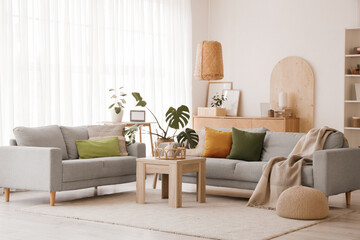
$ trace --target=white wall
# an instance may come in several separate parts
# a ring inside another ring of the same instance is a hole
[[[216,40],[222,42],[224,61],[224,81],[233,81],[235,90],[240,88],[242,92],[240,110],[240,116],[260,116],[259,102],[269,102],[270,80],[271,71],[278,61],[287,56],[298,56],[307,60],[313,68],[315,76],[315,127],[326,125],[337,128],[342,129],[343,125],[343,88],[344,56],[344,28],[356,26],[358,21],[358,0],[352,0],[253,0],[210,0],[209,36],[209,40]],[[204,19],[196,14],[205,15],[209,13],[204,10],[199,11],[200,3],[193,4],[193,40],[194,44],[206,35],[202,28]],[[194,79],[193,84],[193,108],[205,105],[206,87]],[[204,6],[207,4],[201,1]]]
[[[194,71],[196,55],[196,48],[198,43],[204,40],[208,40],[208,27],[209,5],[209,0],[192,0],[192,21],[193,55],[193,73]],[[192,88],[192,104],[193,114],[197,114],[197,107],[205,106],[206,102],[207,86],[207,81],[200,81],[196,79],[193,79]]]

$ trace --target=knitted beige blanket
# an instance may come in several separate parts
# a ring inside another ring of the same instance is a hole
[[[277,201],[281,193],[288,188],[298,185],[301,185],[301,169],[304,164],[312,164],[312,157],[314,152],[318,150],[322,150],[325,142],[327,138],[331,133],[337,130],[326,127],[319,129],[312,129],[300,139],[288,157],[277,157],[270,159],[268,163],[264,167],[262,175],[247,205],[247,206],[271,209],[275,209]]]

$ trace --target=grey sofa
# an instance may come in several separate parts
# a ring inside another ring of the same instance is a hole
[[[355,190],[360,189],[360,149],[349,148],[345,141],[342,133],[338,132],[330,135],[325,143],[324,150],[315,152],[313,159],[313,165],[307,165],[302,167],[302,185],[316,188],[322,192],[327,196],[343,193],[347,193],[347,203],[350,204],[350,192]],[[266,131],[261,159],[261,161],[255,162],[251,162],[239,160],[216,158],[207,158],[206,165],[207,185],[233,188],[254,190],[262,174],[263,167],[270,158],[278,156],[288,156],[298,141],[305,134],[303,133],[270,132]],[[183,177],[183,182],[191,183],[195,183],[196,179],[194,174],[185,174]],[[218,129],[225,130],[231,131],[231,129]]]
[[[9,189],[41,190],[50,192],[50,205],[55,205],[55,192],[70,190],[131,182],[136,181],[136,158],[145,157],[145,144],[141,143],[137,143],[127,146],[128,156],[111,157],[87,159],[73,159],[78,156],[75,140],[81,140],[88,139],[87,127],[60,127],[55,125],[45,127],[44,128],[45,133],[40,131],[41,138],[44,139],[44,135],[49,140],[38,143],[38,147],[22,146],[17,146],[16,140],[10,140],[10,146],[0,147],[0,187],[4,187],[6,200],[9,201]],[[33,134],[39,134],[39,130]],[[23,141],[31,140],[31,135],[30,138]]]

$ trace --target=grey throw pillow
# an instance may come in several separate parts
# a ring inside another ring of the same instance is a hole
[[[88,131],[86,126],[72,127],[60,126],[61,131],[66,145],[68,156],[69,159],[78,159],[79,157],[78,151],[77,149],[76,140],[88,140],[89,136]]]
[[[23,146],[44,147],[54,147],[62,149],[62,159],[68,159],[68,156],[66,146],[59,126],[55,125],[51,125],[49,126],[29,128],[31,127],[18,127],[14,128],[13,132],[15,136],[16,140],[18,146]]]

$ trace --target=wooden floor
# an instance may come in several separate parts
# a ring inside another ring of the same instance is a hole
[[[11,193],[9,203],[4,202],[4,197],[1,193],[0,208],[0,239],[34,239],[38,240],[45,239],[82,239],[86,240],[101,239],[150,239],[170,239],[200,240],[204,238],[189,237],[180,235],[115,225],[98,223],[87,221],[71,219],[60,217],[46,216],[22,212],[17,209],[44,203],[49,203],[49,198],[47,193],[34,191],[17,191]],[[275,239],[287,240],[308,239],[336,239],[345,240],[349,239],[360,240],[360,191],[355,191],[352,195],[352,203],[350,208],[356,210],[354,212],[326,222],[307,228],[281,236]],[[91,189],[63,192],[57,194],[56,201],[65,201],[97,195],[107,194],[135,189],[135,183],[101,187],[96,191]],[[345,197],[343,193],[342,195],[332,196],[329,200],[330,206],[346,208]],[[193,191],[195,186],[184,184],[183,191]],[[150,188],[152,179],[150,176],[147,180],[147,186]],[[153,220],[156,221],[156,215]]]

